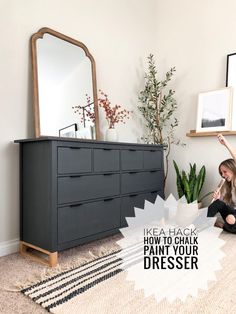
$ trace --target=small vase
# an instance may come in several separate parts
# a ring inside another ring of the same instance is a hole
[[[116,129],[112,128],[110,128],[106,130],[106,132],[105,137],[106,141],[112,141],[114,142],[118,140],[118,135]]]

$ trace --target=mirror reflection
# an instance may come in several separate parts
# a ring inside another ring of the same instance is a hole
[[[97,106],[95,68],[94,61],[84,45],[66,36],[46,28],[44,28],[32,37],[33,53],[33,66],[33,75],[36,82],[36,86],[34,98],[35,102],[36,112],[35,120],[36,124],[36,136],[59,136],[95,139],[98,135],[98,128]]]

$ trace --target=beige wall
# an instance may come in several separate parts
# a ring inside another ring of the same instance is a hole
[[[172,86],[176,91],[176,98],[178,102],[178,115],[180,122],[177,134],[186,144],[186,148],[173,147],[171,156],[171,167],[167,187],[167,196],[171,191],[176,193],[175,182],[175,175],[172,163],[172,159],[175,159],[180,166],[187,169],[189,162],[196,162],[199,167],[205,163],[207,171],[206,183],[204,188],[205,192],[214,189],[219,179],[217,168],[220,161],[230,157],[227,151],[217,141],[216,137],[207,137],[189,138],[184,136],[188,131],[196,128],[197,98],[198,93],[225,87],[226,71],[226,57],[228,53],[236,52],[236,21],[235,17],[236,7],[236,2],[233,0],[202,0],[198,1],[180,0],[178,1],[166,0],[164,1],[158,1],[157,14],[157,49],[159,57],[160,70],[163,72],[172,66],[176,66],[177,70]],[[231,143],[236,147],[236,136],[228,137]]]
[[[156,35],[156,1],[122,0],[117,1],[105,0],[42,0],[38,1],[32,0],[0,0],[1,57],[0,70],[1,79],[0,90],[1,97],[0,150],[1,177],[0,186],[1,193],[0,204],[0,256],[15,249],[19,233],[19,208],[18,159],[18,145],[13,143],[14,139],[33,137],[32,82],[30,68],[29,43],[30,36],[40,28],[46,26],[63,33],[80,41],[87,45],[96,62],[98,87],[109,93],[112,101],[122,104],[128,108],[135,106],[143,72],[143,61],[150,51],[154,51]],[[135,119],[128,125],[119,128],[120,141],[136,141],[140,134],[139,120],[137,120],[135,114]],[[107,128],[104,123],[102,129]]]

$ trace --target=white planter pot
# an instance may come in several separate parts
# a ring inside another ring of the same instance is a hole
[[[192,203],[188,204],[184,203],[178,203],[177,209],[176,220],[177,224],[183,227],[190,225],[197,216],[198,214],[198,204],[196,203]]]
[[[112,128],[110,128],[106,130],[105,139],[107,141],[111,141],[116,142],[118,139],[118,135],[116,129]]]

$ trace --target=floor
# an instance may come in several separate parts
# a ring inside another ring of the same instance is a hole
[[[116,308],[122,303],[117,294],[122,291],[129,297],[131,307],[125,311],[114,312],[117,314],[147,314],[170,314],[174,313],[185,314],[192,313],[215,314],[236,313],[236,269],[235,265],[236,247],[235,243],[236,235],[223,232],[219,237],[225,241],[225,243],[222,249],[226,256],[221,260],[222,270],[216,272],[217,281],[210,282],[207,291],[200,291],[197,298],[190,298],[183,304],[178,303],[174,304],[157,304],[154,298],[150,299],[144,297],[142,293],[134,291],[132,284],[127,283],[121,274],[119,289],[117,284],[105,295],[108,298],[114,289],[117,297],[113,299],[114,304],[117,301]],[[0,313],[3,314],[33,314],[42,314],[48,312],[19,292],[19,287],[28,282],[34,282],[40,278],[44,278],[48,271],[53,271],[49,268],[41,265],[26,258],[21,257],[18,253],[0,258]],[[111,237],[61,252],[59,255],[59,263],[61,268],[71,266],[109,252],[117,247],[116,241],[121,237],[117,235]],[[93,298],[95,292],[91,289],[88,294],[84,293],[84,305],[86,309],[89,303]],[[93,300],[92,304],[96,309],[96,302],[104,299],[101,295],[97,300]],[[81,310],[80,314],[94,314],[94,311],[85,311]],[[104,308],[96,312],[109,314]],[[122,309],[126,308],[123,305]]]
[[[23,284],[29,282],[34,282],[44,276],[48,271],[51,272],[51,268],[42,265],[32,261],[28,258],[23,257],[17,253],[0,258],[0,314],[11,314],[16,313],[23,314],[35,314],[48,313],[48,312],[25,296],[19,292],[19,287]],[[116,241],[120,238],[120,235],[114,236],[97,241],[71,249],[59,253],[59,263],[61,268],[82,262],[85,260],[89,260],[95,256],[98,256],[104,252],[114,249],[116,245]]]

